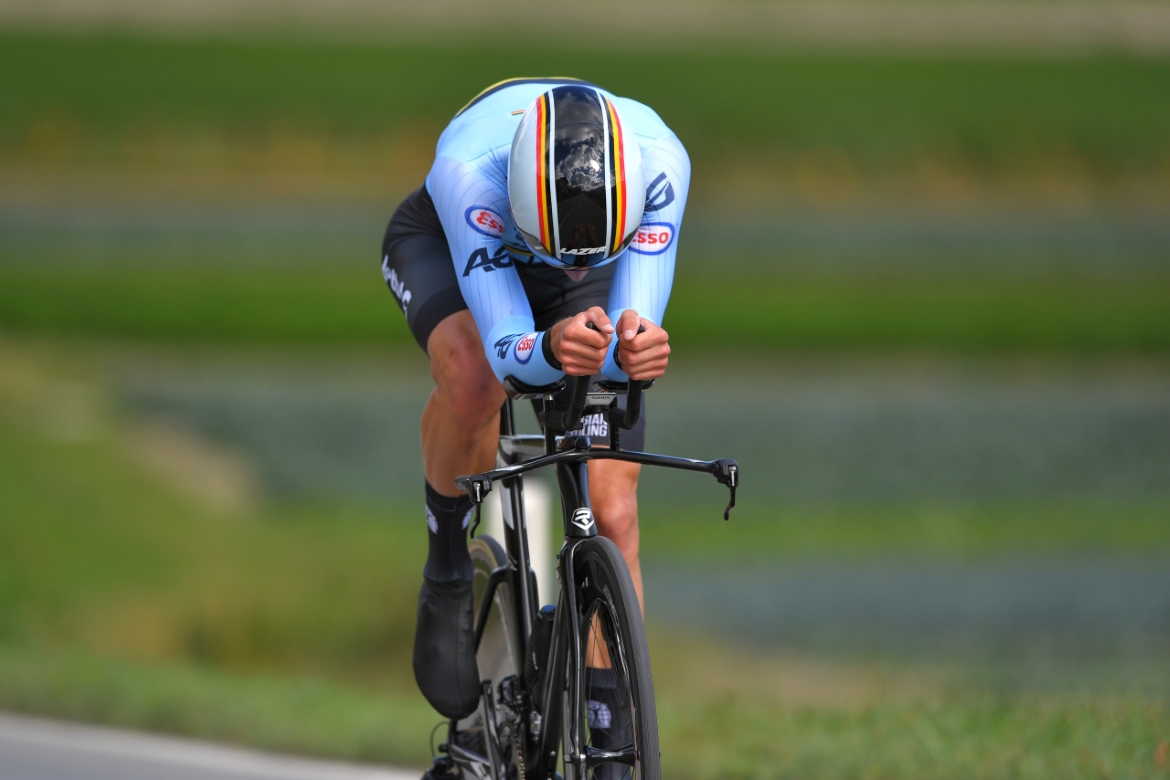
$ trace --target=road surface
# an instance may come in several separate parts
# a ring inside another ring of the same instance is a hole
[[[417,780],[423,772],[288,757],[191,740],[29,718],[0,713],[0,779],[11,780]]]

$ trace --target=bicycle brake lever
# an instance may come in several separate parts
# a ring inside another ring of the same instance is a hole
[[[475,515],[469,530],[469,538],[474,539],[481,522],[481,504],[475,504]]]
[[[469,537],[473,539],[481,521],[481,515],[482,503],[487,494],[492,491],[492,484],[490,479],[478,479],[467,476],[460,476],[455,480],[458,487],[464,490],[472,500],[475,507],[475,516],[469,531]]]
[[[736,490],[739,480],[739,470],[737,462],[733,459],[724,459],[715,460],[713,474],[719,483],[728,486],[730,493],[729,502],[724,512],[724,520],[728,522],[731,511],[735,506],[736,496]]]

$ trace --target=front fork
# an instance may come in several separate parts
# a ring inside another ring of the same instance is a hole
[[[564,760],[577,768],[576,776],[585,777],[586,760],[582,722],[585,663],[582,633],[586,628],[578,621],[577,584],[575,578],[575,553],[581,541],[598,535],[589,502],[587,462],[557,464],[557,474],[562,500],[563,519],[566,541],[558,557],[559,597],[549,651],[550,655],[549,683],[544,686],[541,709],[545,716],[540,738],[543,768],[548,776],[552,776],[558,751],[558,739],[564,734]],[[567,638],[569,645],[568,654],[560,643]]]

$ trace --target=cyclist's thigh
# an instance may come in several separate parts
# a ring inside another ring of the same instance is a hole
[[[384,279],[406,317],[408,326],[420,347],[425,351],[431,333],[439,323],[451,315],[467,308],[459,288],[447,241],[432,201],[423,185],[409,195],[400,205],[390,220],[383,240],[382,265]]]

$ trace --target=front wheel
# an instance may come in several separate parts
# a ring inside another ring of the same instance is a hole
[[[563,749],[570,744],[570,726],[574,723],[586,746],[584,758],[564,755],[565,780],[659,780],[661,772],[656,712],[648,648],[639,604],[628,569],[615,544],[605,537],[596,537],[580,542],[574,553],[577,607],[586,667],[583,679],[576,680],[581,692],[578,705],[573,702],[572,685],[566,693]]]

